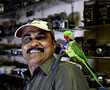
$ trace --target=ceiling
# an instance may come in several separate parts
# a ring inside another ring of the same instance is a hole
[[[33,4],[38,3],[42,1],[46,1],[44,0],[0,0],[0,4],[3,4],[4,9],[4,13],[17,10],[17,9],[25,7]]]
[[[4,8],[4,11],[3,12],[5,13],[13,11],[17,11],[15,10],[26,7],[33,4],[44,2],[57,1],[63,1],[67,3],[71,3],[73,1],[79,1],[77,0],[0,0],[0,4],[2,4]]]

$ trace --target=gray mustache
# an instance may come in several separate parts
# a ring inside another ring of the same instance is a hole
[[[28,49],[27,52],[28,53],[30,53],[31,50],[38,50],[42,52],[44,52],[44,48],[34,47],[32,47]]]

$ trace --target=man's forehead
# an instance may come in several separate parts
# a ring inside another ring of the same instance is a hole
[[[34,32],[38,33],[36,32],[41,32],[46,33],[46,31],[36,27],[28,26],[29,27],[24,27],[23,29],[22,36],[31,32],[36,33]]]

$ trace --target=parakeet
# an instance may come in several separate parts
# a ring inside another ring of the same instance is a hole
[[[74,57],[77,61],[78,62],[82,63],[82,65],[83,63],[85,67],[86,65],[86,67],[90,73],[91,75],[101,87],[103,87],[101,83],[99,81],[96,76],[93,72],[91,67],[84,53],[79,47],[79,46],[74,43],[76,43],[74,39],[74,37],[71,31],[65,31],[64,33],[64,37],[65,41],[62,47],[62,50],[65,50],[66,54],[71,58]]]

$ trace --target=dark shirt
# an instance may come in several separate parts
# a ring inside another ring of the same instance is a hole
[[[44,63],[40,65],[39,66],[34,72],[30,80],[27,85],[26,84],[25,90],[88,90],[88,84],[82,73],[79,68],[78,68],[73,64],[66,62],[62,61],[58,63],[55,69],[56,70],[52,70],[52,67],[55,63],[55,59],[53,56],[52,58],[48,60]]]

